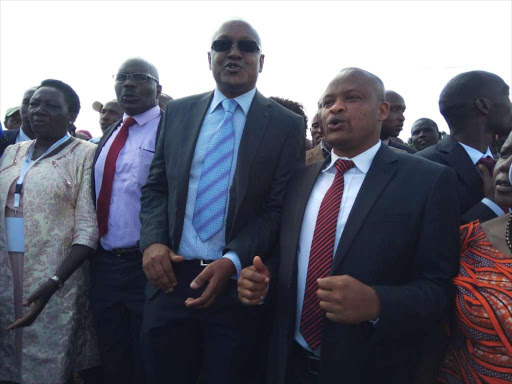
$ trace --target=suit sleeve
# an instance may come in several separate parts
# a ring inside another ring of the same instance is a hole
[[[456,177],[452,169],[444,167],[432,187],[430,195],[425,207],[417,242],[416,253],[411,268],[412,277],[409,283],[399,286],[374,286],[381,303],[381,313],[375,329],[374,337],[387,339],[417,332],[421,333],[430,328],[445,317],[453,303],[454,291],[451,280],[456,274],[458,269],[459,249],[459,218],[457,194],[454,189],[447,187],[456,183]]]
[[[297,116],[297,118],[289,120],[288,134],[282,145],[281,151],[277,165],[273,172],[271,187],[265,195],[260,214],[250,219],[243,229],[226,246],[225,251],[233,250],[238,255],[243,268],[250,266],[254,257],[258,255],[265,259],[271,252],[277,241],[280,225],[283,202],[287,184],[295,170],[305,165],[305,143],[303,118]]]
[[[168,109],[160,122],[159,135],[154,155],[146,184],[142,187],[140,219],[141,221],[141,229],[139,245],[141,250],[154,243],[161,243],[171,247],[168,228],[168,184],[165,159],[166,123],[171,108]]]
[[[469,223],[476,220],[480,220],[480,222],[484,222],[497,217],[496,213],[488,206],[481,201],[474,206],[469,209],[469,210],[462,214],[461,221],[461,225]]]

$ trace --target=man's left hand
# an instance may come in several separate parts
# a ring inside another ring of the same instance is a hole
[[[204,285],[208,280],[208,284],[202,295],[198,298],[187,298],[185,303],[188,307],[195,308],[206,308],[212,305],[216,299],[222,292],[231,277],[236,273],[236,269],[232,261],[226,258],[221,258],[206,266],[204,270],[191,282],[190,287],[193,289],[197,289]]]
[[[380,301],[374,289],[347,275],[340,276],[331,276],[318,280],[318,289],[317,294],[320,300],[320,308],[326,312],[326,317],[334,322],[345,324],[358,324],[365,321],[376,320],[380,314]]]

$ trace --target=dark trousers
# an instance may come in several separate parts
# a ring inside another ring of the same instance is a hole
[[[286,384],[319,384],[320,364],[320,360],[315,357],[312,353],[308,352],[301,346],[298,343],[294,342],[290,352],[286,382]]]
[[[133,255],[121,257],[103,250],[99,249],[91,265],[91,301],[96,323],[105,384],[144,384],[145,382],[139,338],[145,298],[144,291],[147,280],[142,269],[142,259]]]
[[[141,337],[144,361],[148,383],[153,384],[207,384],[254,383],[261,367],[254,363],[258,336],[261,332],[261,308],[247,307],[238,302],[236,281],[230,280],[224,291],[209,309],[189,309],[183,302],[189,297],[199,297],[204,289],[192,290],[189,286],[190,282],[205,268],[188,262],[174,264],[174,271],[179,284],[174,292],[169,294],[159,291],[146,299]],[[149,288],[148,294],[152,292]]]

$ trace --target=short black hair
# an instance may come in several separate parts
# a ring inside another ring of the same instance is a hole
[[[445,85],[440,95],[439,102],[440,113],[443,115],[451,130],[459,130],[464,128],[464,123],[469,119],[473,118],[476,111],[474,107],[476,98],[495,98],[498,94],[500,88],[508,93],[508,87],[501,77],[495,74],[489,72],[478,70],[458,74]]]
[[[74,91],[72,87],[65,83],[59,80],[52,79],[48,79],[42,81],[38,89],[42,87],[48,87],[56,89],[60,91],[64,95],[64,99],[67,105],[69,111],[77,117],[81,107],[80,100],[78,94]]]
[[[308,118],[307,117],[305,113],[304,108],[302,104],[289,99],[282,98],[273,96],[269,98],[273,100],[282,106],[303,117],[306,129],[307,129]]]
[[[427,118],[423,117],[425,118],[420,118],[418,119],[412,124],[411,129],[411,134],[413,129],[415,125],[425,122],[430,124],[435,128],[438,133],[439,131],[437,124],[431,119]]]

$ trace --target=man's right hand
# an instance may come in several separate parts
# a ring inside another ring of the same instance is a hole
[[[256,256],[253,260],[253,265],[242,270],[238,282],[238,294],[241,302],[247,305],[258,305],[266,296],[270,279],[270,273],[267,267],[263,263],[260,257]]]
[[[173,291],[177,285],[177,281],[172,268],[172,262],[176,263],[184,260],[183,256],[176,255],[170,248],[163,244],[155,243],[144,249],[142,263],[144,272],[150,283],[166,293],[169,293]]]

